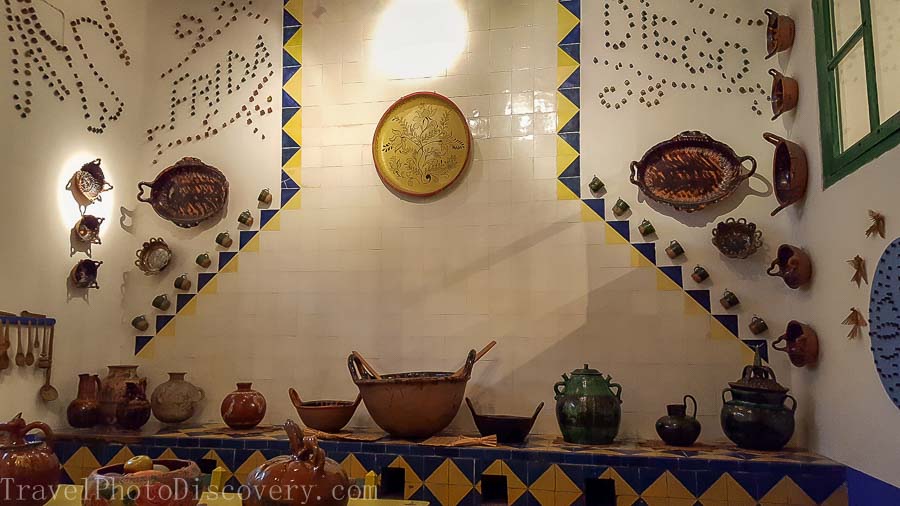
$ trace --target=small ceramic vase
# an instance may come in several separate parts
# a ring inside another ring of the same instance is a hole
[[[196,404],[204,398],[204,394],[202,390],[185,380],[186,373],[169,373],[169,380],[155,388],[151,395],[151,406],[154,417],[166,424],[177,424],[189,420],[195,413]]]
[[[623,200],[624,199],[619,198],[613,207],[613,214],[618,217],[622,215],[627,212],[630,208],[629,204]]]
[[[697,407],[696,399],[690,395],[685,395],[682,404],[677,404],[667,405],[667,416],[661,417],[656,423],[656,430],[661,439],[668,444],[674,446],[692,446],[701,432],[701,423],[696,419]],[[687,401],[689,398],[693,403],[694,408],[692,415],[687,415]]]
[[[100,423],[100,415],[99,394],[101,382],[99,376],[87,374],[80,374],[78,388],[77,397],[69,405],[67,409],[67,419],[70,425],[75,428],[90,428]]]
[[[215,242],[221,246],[225,248],[229,248],[233,245],[233,240],[228,232],[220,232],[216,237]]]
[[[665,250],[668,257],[672,259],[676,258],[684,254],[684,250],[678,241],[674,240],[670,242],[670,244]]]
[[[209,253],[205,252],[197,256],[196,263],[203,268],[208,268],[211,264],[211,259]]]
[[[251,227],[254,223],[254,218],[249,210],[245,210],[239,215],[238,220],[239,223],[248,227]]]
[[[738,297],[733,293],[726,289],[723,294],[723,297],[719,300],[724,309],[729,309],[736,306],[740,304]]]
[[[118,405],[116,416],[116,425],[121,428],[129,430],[138,430],[142,427],[149,421],[151,413],[151,406],[146,397],[146,378],[139,381],[127,381],[125,395],[123,402]]]
[[[694,281],[698,283],[701,283],[710,277],[709,272],[703,267],[697,264],[693,270],[691,276]]]
[[[224,421],[231,429],[242,430],[251,429],[257,426],[263,419],[266,413],[266,400],[264,396],[251,388],[251,382],[237,383],[237,390],[227,395],[221,404],[221,414]]]
[[[149,323],[145,315],[142,314],[136,317],[131,321],[131,325],[136,329],[142,332],[146,331],[149,327]]]
[[[175,278],[174,285],[176,289],[184,291],[189,291],[192,286],[192,282],[188,279],[188,275],[185,273]]]
[[[602,190],[605,184],[596,176],[589,182],[589,187],[592,192],[596,193]]]
[[[265,187],[260,193],[258,197],[258,201],[266,205],[270,205],[272,203],[273,197],[269,189]]]

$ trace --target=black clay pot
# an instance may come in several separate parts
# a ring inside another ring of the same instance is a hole
[[[770,451],[780,450],[790,441],[795,429],[794,415],[796,408],[796,401],[790,394],[784,397],[792,401],[791,408],[781,404],[763,404],[740,401],[735,399],[725,401],[725,392],[733,391],[726,388],[723,392],[723,399],[724,403],[720,417],[723,430],[727,437],[738,446],[746,449]]]
[[[677,404],[667,405],[667,416],[661,417],[656,423],[656,430],[661,439],[669,445],[676,446],[691,446],[697,439],[701,431],[701,424],[696,418],[697,406],[696,399],[689,395],[685,395],[683,404]],[[692,415],[687,415],[687,399],[692,399],[694,407]]]

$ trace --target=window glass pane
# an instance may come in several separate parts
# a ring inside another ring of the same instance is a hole
[[[834,51],[837,52],[857,29],[861,24],[860,0],[833,0],[833,17],[835,41]]]
[[[836,78],[840,105],[839,114],[841,129],[842,151],[845,151],[870,132],[864,51],[864,45],[861,39],[841,61],[836,69]]]
[[[900,0],[870,0],[871,2],[877,85],[879,97],[879,113],[882,123],[900,111]]]

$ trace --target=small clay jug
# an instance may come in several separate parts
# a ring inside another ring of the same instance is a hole
[[[697,403],[695,398],[690,395],[685,395],[682,404],[675,404],[667,405],[667,416],[661,417],[656,423],[656,430],[661,439],[668,444],[674,446],[691,446],[699,436],[701,429],[701,423],[696,419],[697,407]],[[693,404],[693,413],[687,416],[687,401],[689,398]]]
[[[78,388],[77,397],[69,405],[67,409],[67,418],[70,425],[75,428],[89,428],[99,424],[101,420],[100,414],[99,395],[101,382],[99,376],[87,374],[80,374]]]
[[[50,447],[54,435],[49,426],[40,422],[24,423],[21,413],[8,423],[0,423],[0,506],[42,506],[51,499],[59,482],[61,474],[60,462]],[[28,441],[25,436],[34,429],[44,433],[44,441]]]
[[[185,381],[186,373],[181,373],[170,372],[168,381],[155,388],[151,395],[152,414],[163,423],[176,424],[187,421],[194,415],[197,403],[204,399],[204,392],[189,382]]]
[[[776,350],[786,352],[789,356],[791,362],[795,367],[814,366],[818,359],[819,345],[817,334],[810,326],[800,322],[793,320],[788,323],[785,333],[779,339],[772,343],[772,347]],[[779,348],[779,343],[783,343]]]
[[[261,393],[252,389],[250,382],[237,383],[237,390],[227,395],[221,404],[221,414],[224,421],[231,429],[245,430],[254,428],[262,421],[266,413],[266,399]]]
[[[146,378],[138,381],[130,381],[126,382],[126,389],[124,401],[118,405],[117,411],[116,424],[118,427],[129,430],[138,430],[142,427],[149,421],[151,413],[151,406],[146,397]]]
[[[775,277],[781,277],[787,286],[793,289],[796,289],[806,284],[811,280],[812,274],[812,267],[809,255],[801,248],[785,244],[782,244],[777,251],[777,257],[772,262],[770,268],[766,271],[768,275]]]
[[[130,365],[117,365],[115,366],[108,366],[109,372],[106,378],[101,380],[100,399],[100,404],[101,422],[110,425],[115,424],[118,405],[125,400],[126,384],[127,381],[136,381],[141,379],[137,373],[138,366]]]

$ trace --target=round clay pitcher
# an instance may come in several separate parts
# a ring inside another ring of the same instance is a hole
[[[101,381],[98,375],[80,374],[77,397],[69,405],[67,409],[67,418],[70,425],[75,428],[90,428],[100,423],[99,393],[101,386]]]
[[[0,486],[0,506],[41,506],[51,499],[60,479],[61,470],[59,460],[48,445],[54,436],[51,428],[42,422],[24,423],[21,413],[9,422],[0,424]],[[26,435],[33,430],[38,430],[44,433],[46,442],[41,441],[27,442]]]
[[[230,428],[238,430],[252,429],[262,421],[266,413],[267,406],[265,396],[251,388],[252,383],[248,382],[237,383],[237,390],[226,396],[221,406],[221,414],[224,421]]]
[[[813,366],[818,362],[819,344],[817,334],[814,329],[808,325],[792,319],[787,325],[785,333],[777,340],[771,344],[773,349],[787,353],[792,364],[797,367]]]
[[[127,381],[136,381],[141,379],[137,373],[138,366],[134,365],[116,365],[114,366],[108,366],[109,372],[106,378],[101,381],[100,396],[100,404],[101,422],[111,426],[116,423],[116,412],[119,405],[125,400],[126,384]]]
[[[170,372],[168,381],[158,386],[151,394],[151,404],[153,415],[163,423],[176,424],[187,421],[194,415],[197,403],[203,400],[204,396],[203,390],[190,383],[185,381],[186,373],[180,373]]]

